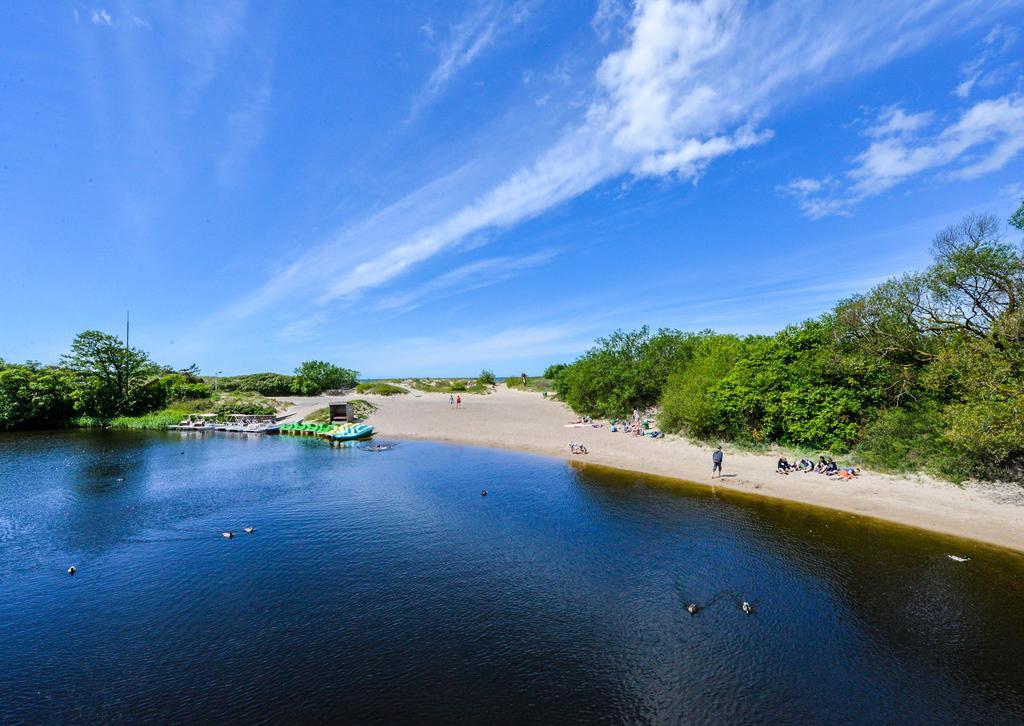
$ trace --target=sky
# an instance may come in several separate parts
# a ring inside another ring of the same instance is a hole
[[[548,363],[569,361],[616,328],[659,327],[765,334],[826,312],[838,301],[898,274],[928,265],[933,235],[971,212],[1008,218],[1024,198],[1024,1],[648,0],[421,2],[103,2],[6,2],[0,11],[0,358],[56,362],[82,329],[122,333],[130,309],[132,343],[170,367],[198,365],[204,373],[289,372],[305,359],[321,359],[359,370],[364,377],[540,373]]]

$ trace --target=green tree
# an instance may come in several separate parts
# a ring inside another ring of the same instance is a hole
[[[140,407],[144,403],[143,389],[159,369],[143,350],[128,347],[116,337],[96,330],[88,330],[79,334],[72,343],[71,352],[62,358],[64,365],[74,376],[76,409],[83,414],[102,418],[143,413]]]
[[[553,380],[557,378],[567,367],[567,365],[559,363],[560,364],[553,364],[546,367],[543,373],[543,377],[546,379]]]
[[[23,365],[5,365],[0,368],[0,430],[65,426],[74,413],[73,380],[69,372],[55,367],[41,367],[36,362]]]
[[[1021,204],[1019,207],[1009,220],[1009,224],[1019,230],[1024,231],[1024,200],[1023,198]]]
[[[322,361],[313,360],[304,362],[295,370],[295,375],[292,382],[292,390],[302,395],[314,395],[330,390],[338,390],[351,388],[355,386],[359,375],[357,371],[344,368]]]
[[[496,382],[496,378],[494,372],[485,368],[477,378],[477,382],[481,385],[494,385]]]

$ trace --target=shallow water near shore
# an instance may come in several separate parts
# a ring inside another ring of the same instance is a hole
[[[408,441],[385,453],[331,447],[307,438],[98,431],[0,435],[0,721],[219,720],[351,719],[360,721],[549,722],[807,721],[1016,723],[1024,718],[1024,556],[994,548],[836,513],[735,496],[508,451]],[[684,608],[690,601],[702,608],[693,617]]]

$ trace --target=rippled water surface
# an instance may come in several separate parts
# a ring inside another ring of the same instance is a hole
[[[383,453],[331,448],[307,438],[108,432],[0,435],[0,721],[223,720],[310,720],[490,722],[940,722],[1019,723],[1024,717],[1024,557],[982,546],[809,509],[673,486],[642,477],[571,468],[555,460],[469,447],[409,442]],[[703,608],[692,618],[683,607],[691,600]],[[749,617],[739,609],[743,599],[756,607]],[[949,553],[971,556],[969,563],[952,562]]]

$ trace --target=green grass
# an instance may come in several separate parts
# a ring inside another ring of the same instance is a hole
[[[107,420],[94,417],[83,416],[72,420],[71,426],[81,428],[156,429],[165,429],[169,426],[178,424],[186,415],[194,413],[215,413],[226,415],[234,413],[273,415],[290,405],[252,392],[222,392],[210,399],[195,399],[174,401],[163,409],[138,416],[122,416]]]
[[[550,395],[554,389],[552,380],[540,376],[536,377],[528,377],[525,385],[521,377],[511,377],[505,380],[505,386],[511,389],[540,392],[546,392]]]
[[[407,389],[385,382],[365,382],[357,385],[355,391],[360,394],[367,394],[388,396],[408,394]]]
[[[450,394],[457,393],[487,394],[492,392],[493,386],[485,385],[474,379],[444,379],[418,378],[403,380],[404,384],[421,391],[435,393],[446,393]]]

